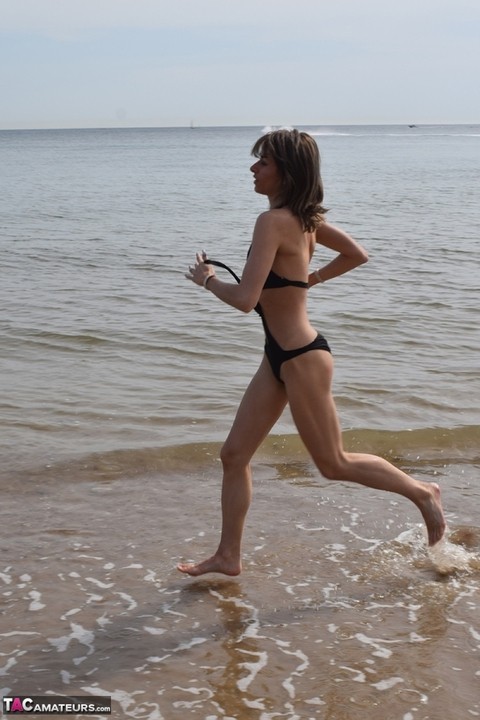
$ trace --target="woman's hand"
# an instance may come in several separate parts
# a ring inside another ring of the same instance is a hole
[[[196,261],[194,265],[189,267],[189,272],[185,274],[185,277],[200,286],[206,287],[206,284],[209,278],[214,276],[215,274],[211,266],[206,264],[204,261],[208,258],[205,250],[200,253],[196,252]]]

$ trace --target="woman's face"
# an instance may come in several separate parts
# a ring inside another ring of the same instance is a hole
[[[282,179],[280,171],[275,161],[267,155],[262,155],[251,167],[250,169],[254,176],[254,188],[257,193],[268,196],[272,200],[280,194],[282,185]]]

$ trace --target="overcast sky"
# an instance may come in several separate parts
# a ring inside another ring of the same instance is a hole
[[[0,128],[155,126],[198,125],[313,125],[363,123],[480,123],[480,0],[0,0]]]

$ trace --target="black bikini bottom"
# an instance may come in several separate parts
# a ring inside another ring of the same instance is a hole
[[[311,343],[300,348],[289,350],[284,350],[273,337],[270,332],[266,323],[260,303],[257,303],[255,310],[261,317],[266,337],[265,346],[265,353],[270,364],[273,373],[277,380],[283,383],[280,376],[281,365],[285,362],[311,350],[320,349],[326,351],[331,352],[330,348],[326,339],[319,333]],[[231,268],[219,261],[209,259],[205,259],[204,263],[221,267],[228,271],[235,279],[240,284],[240,279]]]
[[[271,367],[273,373],[277,380],[283,383],[280,375],[281,365],[286,361],[296,357],[309,351],[319,349],[331,352],[329,345],[325,337],[318,333],[315,339],[310,343],[302,347],[290,350],[285,350],[278,344],[266,327],[266,332],[265,353]]]

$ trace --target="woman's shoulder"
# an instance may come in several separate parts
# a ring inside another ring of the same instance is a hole
[[[296,217],[288,207],[281,207],[277,208],[271,208],[263,213],[271,216],[271,217],[285,220],[288,219],[294,219]]]
[[[291,228],[298,226],[299,220],[288,208],[272,208],[261,213],[257,218],[257,222],[265,226]]]

